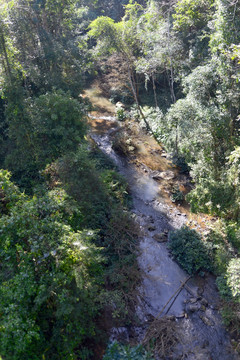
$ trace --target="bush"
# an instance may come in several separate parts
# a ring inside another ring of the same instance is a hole
[[[179,264],[186,270],[188,274],[193,274],[198,273],[201,275],[202,270],[210,271],[212,270],[211,261],[208,248],[203,242],[200,235],[195,231],[185,226],[178,230],[170,233],[170,241],[169,248],[172,254]]]
[[[185,196],[183,192],[180,190],[179,186],[174,186],[172,190],[171,201],[174,202],[180,203],[184,201],[185,200]]]
[[[235,302],[240,303],[240,259],[232,259],[229,263],[227,269],[226,274],[217,278],[217,283],[221,296],[224,298],[229,298],[234,300]]]
[[[239,335],[240,333],[240,258],[233,258],[229,263],[226,271],[224,275],[218,277],[216,282],[221,296],[223,301],[223,306],[221,311],[225,325],[229,327],[231,331]]]
[[[104,354],[103,360],[153,360],[149,353],[148,353],[144,350],[142,346],[139,346],[131,347],[128,345],[122,345],[116,342],[115,342],[111,344],[110,344],[105,355]]]
[[[66,193],[60,189],[47,192],[41,197],[29,197],[20,192],[10,181],[8,172],[0,171],[0,190],[7,202],[7,210],[0,217],[0,242],[1,246],[0,255],[1,266],[0,273],[0,354],[7,360],[31,359],[35,360],[47,358],[52,360],[56,359],[73,360],[82,357],[80,353],[90,338],[93,343],[96,329],[95,320],[99,310],[99,298],[100,286],[103,280],[103,273],[101,249],[97,249],[93,244],[94,232],[74,232],[72,228],[66,224],[66,211],[71,211]]]
[[[118,120],[120,121],[124,121],[126,118],[126,116],[125,112],[123,108],[118,108],[116,113],[117,117]]]
[[[86,133],[86,109],[84,104],[71,97],[70,93],[66,93],[60,90],[55,90],[31,99],[23,97],[22,102],[9,101],[6,110],[6,118],[9,125],[8,138],[5,145],[7,149],[4,165],[7,169],[11,170],[15,179],[21,187],[31,193],[31,188],[40,182],[39,170],[43,170],[45,166],[66,153],[71,151],[75,151],[79,144],[84,141],[84,137]]]

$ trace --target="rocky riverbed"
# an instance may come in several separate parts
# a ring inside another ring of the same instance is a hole
[[[198,230],[206,231],[200,220],[191,217],[187,206],[179,207],[171,203],[169,192],[169,188],[174,182],[181,185],[187,181],[178,173],[176,167],[171,164],[166,153],[152,137],[147,134],[135,124],[128,124],[125,136],[129,138],[129,154],[120,154],[113,150],[113,144],[120,129],[124,126],[118,122],[114,116],[94,113],[89,120],[92,124],[91,137],[103,152],[107,154],[116,164],[119,171],[127,180],[133,201],[132,212],[142,231],[138,261],[142,274],[142,282],[139,288],[139,299],[136,312],[140,320],[140,325],[130,330],[124,327],[112,329],[111,339],[117,338],[127,340],[131,337],[136,337],[139,343],[145,339],[149,326],[156,317],[167,321],[171,321],[175,330],[177,340],[162,358],[156,355],[156,359],[220,360],[236,360],[240,358],[238,354],[232,348],[230,338],[223,325],[221,317],[218,311],[220,301],[215,283],[215,278],[207,273],[204,278],[197,277],[189,279],[187,275],[171,257],[167,245],[169,232],[189,223]],[[186,281],[186,286],[180,286]]]

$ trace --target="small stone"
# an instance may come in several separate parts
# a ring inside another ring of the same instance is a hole
[[[205,325],[209,326],[213,326],[214,325],[212,321],[210,319],[203,315],[200,315],[201,320],[203,321]]]
[[[150,230],[151,232],[156,230],[156,227],[151,225],[149,225],[148,228],[149,232]]]
[[[184,318],[185,316],[185,312],[183,312],[179,315],[175,317],[177,318]]]
[[[191,304],[193,304],[197,302],[197,298],[190,298],[190,300],[189,300]]]
[[[135,151],[135,147],[133,146],[128,146],[128,151],[131,152]]]
[[[204,298],[203,297],[200,301],[201,304],[206,307],[208,306],[208,301]]]
[[[188,311],[195,312],[199,310],[199,306],[196,304],[191,304],[193,305],[189,305],[188,309],[190,310]]]
[[[218,306],[216,305],[210,305],[210,308],[213,310],[218,310]]]
[[[159,242],[167,242],[167,238],[165,234],[166,233],[158,233],[160,234],[156,234],[153,236],[154,240],[158,241]]]
[[[123,103],[119,101],[120,102],[115,103],[117,104],[115,105],[117,110],[122,108],[123,110],[125,107]]]
[[[206,339],[203,343],[202,347],[205,348],[209,346],[209,341],[207,340]]]
[[[202,295],[204,291],[204,289],[202,287],[197,289],[197,293],[198,295]]]

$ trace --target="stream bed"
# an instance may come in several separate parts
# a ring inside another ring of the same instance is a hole
[[[172,354],[164,359],[211,360],[235,360],[240,359],[239,355],[232,348],[230,338],[223,325],[221,317],[218,311],[219,299],[214,277],[206,274],[205,278],[191,278],[176,298],[171,307],[171,302],[164,308],[169,299],[176,293],[183,282],[188,278],[188,274],[183,271],[171,257],[167,247],[168,232],[179,228],[187,223],[187,214],[166,202],[161,192],[158,181],[154,180],[151,171],[140,168],[115,152],[112,147],[112,141],[120,125],[113,116],[99,117],[101,125],[92,129],[91,136],[100,149],[114,161],[119,171],[128,182],[133,203],[132,212],[142,231],[142,235],[139,245],[140,249],[138,261],[142,274],[142,283],[139,290],[140,296],[139,304],[136,311],[141,323],[135,333],[140,343],[148,326],[148,320],[159,315],[170,317],[176,321],[180,332],[180,340]],[[112,338],[117,337],[115,333],[122,333],[127,340],[129,336],[126,328],[113,329]]]

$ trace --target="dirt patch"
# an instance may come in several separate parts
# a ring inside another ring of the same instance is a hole
[[[98,133],[105,133],[111,129],[113,128],[117,129],[118,127],[118,126],[117,122],[113,122],[107,121],[103,119],[95,118],[96,117],[92,118],[92,117],[88,119],[88,122],[94,130],[95,131]]]
[[[92,114],[92,115],[96,114],[96,112],[102,116],[112,114],[116,113],[115,112],[115,105],[111,103],[101,89],[98,82],[94,82],[91,86],[91,87],[85,90],[84,91],[82,95],[83,98],[88,98],[91,102],[94,107],[94,111],[95,110]]]
[[[92,83],[92,87],[84,91],[83,97],[88,97],[95,108],[95,111],[91,112],[91,116],[89,119],[89,124],[97,133],[102,134],[106,133],[111,129],[116,129],[117,135],[113,130],[115,140],[113,141],[118,143],[117,146],[123,150],[122,154],[127,157],[130,162],[134,163],[140,172],[149,173],[153,171],[173,171],[176,177],[170,180],[158,179],[159,188],[159,192],[166,203],[174,209],[175,207],[181,213],[186,215],[188,219],[188,224],[190,228],[201,229],[205,229],[209,226],[207,224],[212,221],[212,217],[207,215],[191,213],[189,204],[186,201],[173,203],[171,198],[173,189],[176,187],[186,195],[192,188],[188,177],[180,172],[180,169],[173,164],[165,150],[161,144],[157,143],[153,136],[149,135],[145,130],[140,128],[139,123],[131,119],[127,119],[119,130],[119,124],[114,117],[115,113],[115,105],[110,102],[106,97],[106,92],[101,88],[104,83],[104,77]],[[130,139],[130,144],[126,144]],[[109,70],[109,77],[111,73]],[[121,83],[124,82],[122,78]]]

